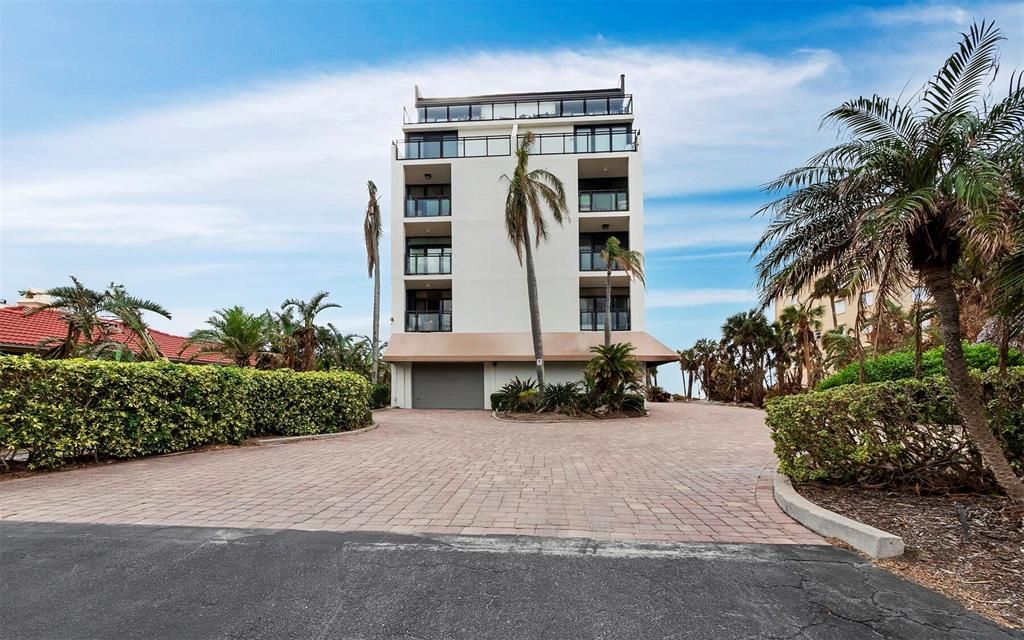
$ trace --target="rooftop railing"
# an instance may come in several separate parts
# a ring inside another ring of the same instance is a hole
[[[547,118],[622,115],[633,114],[632,94],[619,97],[513,101],[491,103],[469,104],[458,104],[418,107],[404,110],[404,124],[484,121]]]
[[[594,133],[584,131],[563,133],[535,134],[535,143],[531,155],[570,154],[620,152],[629,152],[636,151],[639,144],[639,130]],[[520,143],[525,136],[519,135]]]
[[[452,137],[443,139],[406,141],[400,140],[393,143],[397,160],[479,157],[500,156],[511,156],[511,136]]]

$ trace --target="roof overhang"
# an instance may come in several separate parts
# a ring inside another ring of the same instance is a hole
[[[383,359],[388,362],[512,362],[516,361],[533,362],[534,358],[531,335],[527,333],[400,333],[391,335]],[[603,344],[603,332],[552,332],[543,334],[544,358],[546,362],[586,362],[594,356],[590,348]],[[634,355],[641,361],[651,365],[677,361],[678,354],[645,332],[612,332],[612,341],[616,343],[627,342],[635,347]]]

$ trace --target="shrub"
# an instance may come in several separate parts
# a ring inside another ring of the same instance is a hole
[[[911,379],[843,387],[823,392],[773,398],[766,405],[768,425],[771,429],[780,471],[797,481],[822,480],[843,483],[868,483],[884,485],[919,485],[929,489],[994,487],[994,482],[982,466],[980,457],[961,426],[950,387],[943,375],[920,380]],[[1005,380],[1001,380],[997,371],[974,374],[980,381],[989,421],[1017,472],[1024,473],[1024,367],[1010,369]]]
[[[532,378],[527,378],[525,381],[515,377],[503,386],[499,393],[500,397],[498,405],[502,411],[515,412],[531,412],[539,410],[538,401],[538,385]],[[494,396],[499,394],[492,394],[492,407],[495,407]]]
[[[546,411],[550,411],[574,415],[580,410],[581,382],[563,382],[561,383],[550,383],[545,385],[542,409]]]
[[[207,444],[238,443],[248,437],[267,435],[300,435],[347,430],[368,424],[370,385],[362,376],[346,372],[262,371],[229,367],[188,365],[159,362],[131,363],[77,360],[43,360],[30,356],[0,356],[0,448],[9,451],[28,450],[30,468],[58,466],[81,456],[128,458],[183,450]]]
[[[370,407],[373,409],[377,409],[391,406],[391,392],[390,385],[386,384],[373,384],[371,389],[370,402]]]
[[[652,385],[646,389],[647,400],[653,402],[668,402],[672,400],[672,395],[663,388],[657,385]]]
[[[896,352],[865,360],[865,382],[869,383],[914,378],[914,352]],[[965,357],[969,367],[985,371],[996,367],[998,363],[998,349],[989,343],[970,344],[965,342],[964,347]],[[859,383],[859,364],[855,361],[818,383],[815,390],[822,391],[845,385]],[[922,353],[922,376],[926,377],[945,373],[943,358],[945,348],[941,346]],[[1009,358],[1010,367],[1024,365],[1024,353],[1010,349]]]
[[[644,369],[643,364],[631,354],[636,348],[629,343],[616,343],[606,346],[595,346],[590,349],[595,354],[585,367],[585,374],[588,380],[588,395],[592,394],[598,403],[605,405],[612,411],[622,410],[626,394],[640,391],[640,382]]]

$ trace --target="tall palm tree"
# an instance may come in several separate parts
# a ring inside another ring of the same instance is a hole
[[[712,386],[712,376],[716,363],[719,352],[719,345],[712,339],[702,338],[697,341],[692,349],[695,357],[698,363],[698,379],[706,399],[710,399],[709,393]]]
[[[609,346],[611,342],[612,311],[611,307],[612,293],[612,273],[613,269],[626,272],[627,276],[645,285],[644,262],[642,254],[638,251],[628,249],[622,246],[617,237],[611,236],[607,240],[600,254],[606,265],[605,319],[604,326],[604,345]]]
[[[536,139],[534,132],[528,132],[515,149],[516,164],[512,176],[505,175],[501,177],[508,185],[505,208],[505,225],[507,234],[521,265],[525,262],[532,338],[536,365],[538,387],[543,394],[544,384],[544,367],[542,333],[533,248],[548,236],[545,209],[550,210],[552,218],[560,225],[569,217],[564,186],[560,179],[545,169],[529,170],[529,158]]]
[[[699,362],[694,348],[689,348],[676,351],[679,357],[680,368],[683,380],[684,390],[687,400],[692,399],[692,394],[694,378],[697,374],[699,366]]]
[[[815,280],[812,289],[812,296],[817,299],[828,298],[830,308],[833,330],[837,329],[839,325],[837,317],[836,300],[837,297],[844,295],[844,288],[841,284],[836,274],[829,274]]]
[[[246,312],[242,306],[237,305],[229,308],[218,310],[206,322],[211,328],[194,330],[185,342],[179,355],[188,347],[194,346],[198,348],[192,359],[202,355],[215,354],[224,356],[240,367],[247,367],[267,347],[272,320],[268,314],[257,315]]]
[[[368,276],[374,278],[372,340],[371,344],[372,358],[371,380],[376,384],[379,380],[378,372],[379,364],[379,335],[380,313],[380,259],[379,246],[382,233],[382,223],[376,184],[372,180],[367,182],[368,192],[368,201],[364,224],[364,234],[367,253]]]
[[[1013,208],[1004,206],[1007,189],[1006,176],[1018,170],[1024,144],[1024,82],[1019,75],[1012,77],[1008,96],[992,104],[985,97],[997,74],[1000,32],[991,23],[974,24],[936,75],[926,84],[916,103],[875,97],[854,99],[831,111],[825,118],[847,132],[848,138],[812,158],[808,165],[791,170],[766,187],[781,196],[763,209],[774,216],[754,252],[763,254],[758,269],[765,303],[778,295],[810,285],[816,278],[850,264],[872,269],[881,287],[911,273],[923,281],[934,302],[943,336],[946,370],[965,429],[1003,490],[1013,499],[1024,503],[1024,483],[1015,475],[987,422],[978,384],[970,376],[961,341],[960,303],[954,283],[954,270],[964,254],[989,261],[1014,249]]]
[[[317,336],[315,321],[316,316],[323,311],[330,308],[341,308],[340,304],[323,302],[330,294],[325,291],[318,291],[308,302],[297,299],[286,299],[281,306],[282,311],[288,311],[294,309],[298,314],[301,327],[295,332],[301,345],[300,371],[312,371],[316,369],[316,358]]]

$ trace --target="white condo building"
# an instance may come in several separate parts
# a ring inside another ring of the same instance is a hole
[[[618,87],[609,89],[433,98],[422,97],[417,87],[415,109],[405,112],[404,137],[392,146],[391,215],[391,337],[383,358],[391,365],[393,406],[409,408],[490,408],[489,395],[514,377],[535,377],[525,271],[509,242],[504,225],[506,186],[500,176],[514,172],[514,146],[528,130],[537,136],[529,168],[546,168],[565,184],[570,217],[563,226],[550,223],[550,236],[535,252],[547,382],[580,380],[592,346],[603,343],[606,269],[599,252],[608,236],[614,235],[628,248],[643,251],[643,180],[639,131],[634,128],[633,102],[622,76]],[[613,273],[613,342],[632,342],[638,357],[650,366],[676,360],[676,353],[645,333],[645,289],[622,272]]]

